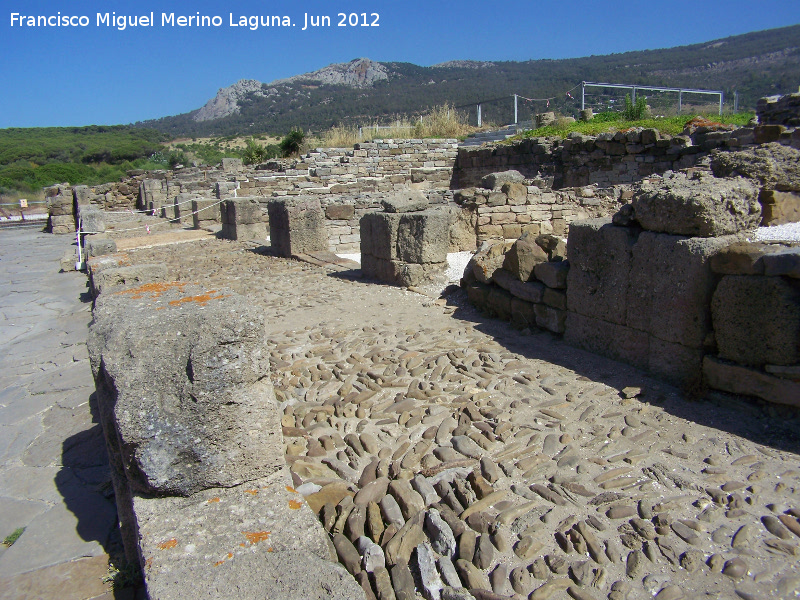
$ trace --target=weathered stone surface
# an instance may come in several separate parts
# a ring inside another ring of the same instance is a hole
[[[106,232],[106,227],[105,212],[95,206],[89,205],[80,207],[79,214],[80,228],[81,232],[98,233]]]
[[[785,250],[784,246],[750,242],[735,242],[711,257],[711,267],[713,272],[725,275],[759,275],[764,274],[764,256]]]
[[[759,196],[759,201],[762,206],[762,215],[761,226],[773,226],[791,223],[800,222],[800,195],[796,192],[783,192],[772,190],[762,190]]]
[[[571,266],[567,277],[568,301],[568,311],[622,325],[627,323],[627,299],[633,249],[638,233],[630,228],[618,227],[611,224],[611,220],[606,218],[571,223],[568,241],[568,252]]]
[[[330,204],[325,209],[325,214],[328,220],[349,220],[354,218],[355,214],[355,207],[351,204]]]
[[[537,303],[542,302],[545,289],[545,285],[537,281],[523,282],[509,272],[504,269],[497,269],[492,274],[492,281],[509,292],[514,296],[528,302]]]
[[[712,170],[717,177],[728,177],[737,175],[757,181],[762,186],[768,189],[783,191],[800,191],[800,150],[777,143],[769,143],[750,149],[733,152],[719,152],[713,158],[711,164]]]
[[[99,398],[101,417],[111,453],[119,457],[119,475],[134,492],[186,495],[210,487],[226,487],[269,474],[283,464],[279,418],[272,388],[265,376],[269,373],[269,359],[264,347],[264,316],[242,297],[223,291],[211,293],[204,289],[180,284],[164,284],[127,289],[124,294],[102,295],[98,301],[88,344]],[[203,310],[182,311],[185,303],[203,306]],[[164,336],[163,331],[173,331],[176,335]],[[126,313],[126,320],[116,317]]]
[[[758,189],[747,179],[718,179],[709,177],[689,178],[684,173],[674,173],[655,185],[645,184],[634,195],[632,204],[637,222],[646,230],[671,234],[701,237],[715,237],[758,227],[761,219],[761,207],[757,199]]]
[[[573,312],[568,312],[565,327],[565,341],[570,344],[610,358],[622,361],[642,369],[648,369],[649,346],[650,338],[646,332],[634,329],[597,318],[589,317]]]
[[[711,306],[715,336],[720,357],[748,366],[762,367],[766,364],[789,365],[800,362],[800,283],[779,277],[753,276],[724,276],[714,292]]]
[[[724,362],[707,355],[703,360],[703,374],[707,385],[712,388],[737,394],[755,396],[767,401],[795,406],[800,406],[800,383],[789,379],[785,379],[764,373],[758,370]]]
[[[519,183],[524,182],[524,177],[519,171],[513,170],[508,170],[508,171],[493,173],[487,175],[482,178],[481,183],[484,188],[492,190],[500,188],[507,183]]]
[[[646,332],[652,336],[666,341],[698,349],[711,330],[710,304],[715,282],[709,263],[712,256],[738,239],[736,237],[706,238],[688,238],[644,231],[633,248],[630,277],[627,293],[627,326]],[[574,290],[569,286],[569,297],[572,302]],[[574,262],[569,274],[576,270]]]
[[[141,559],[148,567],[143,569],[149,598],[179,599],[188,596],[209,600],[233,593],[237,598],[250,599],[269,597],[327,599],[363,598],[363,592],[354,579],[337,563],[333,546],[300,495],[287,489],[290,480],[284,468],[268,477],[230,488],[213,488],[188,497],[154,498],[135,497],[135,509],[140,535]],[[230,519],[231,514],[241,515],[236,519]]]
[[[130,266],[104,269],[91,279],[92,290],[95,296],[113,289],[167,281],[169,277],[167,268],[162,264],[141,264]]]
[[[503,267],[506,255],[514,243],[505,242],[492,245],[488,248],[481,250],[472,257],[465,270],[465,277],[470,270],[478,282],[486,284],[490,283],[495,272]]]
[[[528,236],[523,236],[512,244],[506,253],[502,265],[505,270],[509,272],[522,282],[526,282],[535,279],[534,274],[534,268],[541,263],[546,263],[548,259],[547,253]]]
[[[221,211],[219,201],[215,199],[198,198],[191,201],[192,220],[194,228],[198,228],[221,222]]]
[[[93,257],[116,253],[117,249],[116,242],[112,239],[103,237],[89,236],[84,241],[84,245],[85,255],[87,259]]]
[[[429,206],[429,202],[426,196],[420,190],[403,190],[383,200],[382,203],[384,210],[389,213],[405,213],[425,210]]]
[[[268,204],[269,224],[271,245],[275,249],[279,256],[289,257],[293,255],[310,253],[328,250],[328,239],[325,227],[325,217],[318,199],[297,197],[299,198],[274,200]]]
[[[540,281],[550,288],[557,289],[566,289],[567,285],[567,277],[570,263],[567,261],[561,261],[557,262],[545,262],[538,264],[534,267],[534,272],[536,279]]]

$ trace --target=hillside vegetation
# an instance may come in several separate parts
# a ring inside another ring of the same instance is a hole
[[[378,63],[388,76],[365,87],[326,84],[305,78],[263,84],[261,90],[244,95],[238,104],[239,112],[222,118],[200,121],[194,119],[199,111],[137,124],[158,129],[172,136],[283,134],[295,127],[318,133],[340,125],[348,127],[415,117],[435,106],[452,104],[464,111],[469,123],[476,124],[476,104],[481,101],[483,120],[505,125],[513,121],[513,93],[534,99],[551,98],[550,103],[519,101],[519,120],[529,120],[532,113],[554,110],[563,114],[577,116],[581,98],[576,87],[582,80],[655,86],[716,89],[724,91],[727,111],[732,109],[734,91],[738,93],[739,108],[752,111],[761,96],[797,91],[800,74],[800,25],[746,34],[696,45],[572,59],[485,63],[461,61],[426,67],[401,62]],[[684,97],[684,113],[708,112],[708,107],[686,105],[687,101],[697,99]],[[663,99],[664,103],[677,105],[677,97]]]
[[[163,168],[169,165],[170,156],[163,145],[167,138],[165,134],[151,129],[134,128],[129,126],[88,126],[63,128],[16,128],[0,129],[0,192],[5,193],[12,191],[35,191],[44,186],[62,182],[94,184],[119,179],[131,168]]]

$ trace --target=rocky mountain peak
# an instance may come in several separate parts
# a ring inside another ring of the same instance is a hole
[[[275,92],[274,88],[301,81],[315,82],[324,85],[340,85],[355,88],[368,88],[378,81],[389,79],[389,71],[381,64],[366,58],[359,58],[346,63],[332,64],[317,71],[274,81],[266,86],[257,80],[243,79],[226,88],[221,88],[215,97],[198,110],[193,117],[195,121],[206,121],[220,118],[239,112],[239,102],[250,93],[260,96],[268,96]]]

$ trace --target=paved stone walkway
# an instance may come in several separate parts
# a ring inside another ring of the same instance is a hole
[[[123,257],[127,262],[166,264],[176,279],[240,293],[265,310],[273,384],[283,408],[284,443],[296,486],[329,531],[342,561],[368,591],[368,598],[414,598],[424,588],[435,598],[442,585],[470,588],[476,597],[497,599],[670,600],[701,598],[796,598],[800,593],[800,460],[796,416],[781,408],[723,396],[697,402],[627,366],[569,347],[550,334],[516,330],[465,305],[462,291],[438,300],[291,260],[277,259],[244,243],[206,240],[174,247],[132,250]],[[424,580],[415,583],[405,561]],[[470,598],[454,591],[446,597]]]
[[[0,433],[0,541],[19,528],[26,528],[13,546],[0,545],[0,599],[56,598],[64,600],[112,597],[109,586],[100,580],[107,572],[108,554],[115,544],[116,515],[101,428],[92,415],[94,386],[85,345],[92,310],[83,273],[59,273],[59,260],[70,247],[72,236],[55,236],[28,229],[0,231]]]

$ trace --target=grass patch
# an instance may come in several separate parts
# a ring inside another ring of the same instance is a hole
[[[506,143],[534,137],[557,137],[564,138],[572,132],[576,132],[587,135],[596,135],[600,133],[637,127],[642,128],[653,128],[664,134],[677,135],[682,133],[687,122],[692,119],[693,115],[684,115],[669,117],[647,118],[635,120],[623,120],[621,113],[599,113],[595,118],[587,122],[572,122],[563,119],[549,126],[527,131],[508,139]],[[705,118],[718,123],[744,126],[754,117],[754,113],[737,113],[724,115],[701,115]]]
[[[3,541],[3,545],[9,547],[13,545],[21,536],[24,532],[26,528],[22,527],[17,529],[6,537]]]
[[[142,582],[142,577],[141,572],[137,565],[129,563],[123,559],[119,560],[113,560],[109,562],[108,571],[106,575],[102,577],[102,582],[107,584],[111,583],[112,589],[117,590],[134,587],[138,587]]]
[[[431,109],[417,118],[411,119],[405,117],[398,119],[390,126],[377,129],[373,126],[363,127],[360,136],[358,127],[352,126],[338,125],[323,133],[313,140],[317,147],[334,147],[338,148],[351,147],[356,143],[370,141],[376,139],[410,139],[433,138],[463,138],[478,129],[467,124],[466,114],[460,113],[452,105],[444,104]]]

